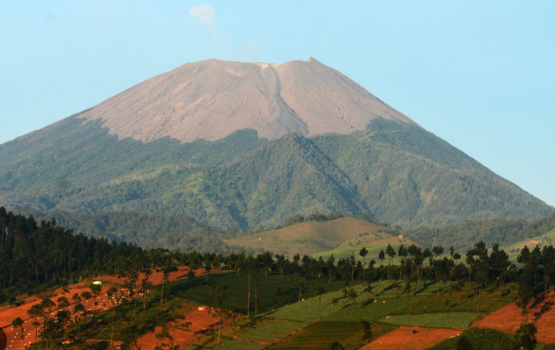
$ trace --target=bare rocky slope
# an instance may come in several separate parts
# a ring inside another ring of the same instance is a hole
[[[167,136],[183,142],[190,142],[201,139],[212,141],[221,139],[238,130],[255,129],[260,137],[275,139],[292,132],[297,132],[306,137],[334,132],[344,134],[366,129],[369,121],[376,118],[383,118],[414,124],[410,119],[381,101],[350,79],[339,72],[326,66],[311,57],[308,61],[293,61],[282,64],[250,63],[210,60],[185,64],[171,71],[151,78],[101,103],[81,116],[89,120],[102,119],[110,134],[114,134],[121,138],[129,137],[141,141],[151,141]]]

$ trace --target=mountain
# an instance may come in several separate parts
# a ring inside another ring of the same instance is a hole
[[[280,225],[288,215],[336,211],[352,215],[367,214],[380,221],[410,227],[456,223],[466,220],[509,218],[537,219],[548,215],[554,209],[499,176],[387,105],[342,74],[310,58],[307,62],[295,61],[277,65],[212,60],[187,64],[137,85],[94,107],[0,146],[0,204],[10,208],[28,206],[47,213],[57,212],[94,214],[102,212],[130,213],[137,212],[159,215],[184,215],[198,223],[222,229],[238,228],[244,231]]]
[[[190,142],[201,139],[212,141],[221,139],[238,130],[255,129],[261,138],[275,139],[295,131],[307,137],[327,133],[349,134],[355,130],[364,130],[371,119],[382,118],[414,124],[410,119],[385,104],[347,77],[312,58],[307,61],[293,61],[282,64],[246,63],[212,60],[186,64],[175,69],[147,80],[105,101],[82,115],[87,120],[102,119],[102,125],[120,138],[130,137],[136,140],[147,142],[167,136],[182,142]]]

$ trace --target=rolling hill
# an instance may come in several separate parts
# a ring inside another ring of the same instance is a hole
[[[378,254],[380,249],[384,249],[389,244],[397,248],[400,244],[409,245],[414,242],[399,237],[399,233],[393,229],[355,217],[342,217],[334,220],[321,222],[317,221],[308,221],[297,223],[280,228],[258,233],[249,234],[232,239],[227,239],[223,241],[231,247],[236,246],[259,252],[268,251],[278,254],[283,254],[291,259],[295,254],[326,257],[332,254],[337,258],[345,258],[354,253],[357,258],[360,250],[363,246],[370,251],[369,256],[375,258]]]

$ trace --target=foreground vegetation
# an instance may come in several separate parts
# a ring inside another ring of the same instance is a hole
[[[295,256],[290,260],[284,255],[231,253],[226,255],[220,253],[172,252],[165,250],[143,250],[133,245],[117,244],[73,234],[52,222],[36,223],[32,217],[27,218],[0,210],[3,250],[3,294],[5,298],[22,292],[33,293],[46,284],[68,283],[72,279],[91,277],[107,273],[115,273],[125,278],[125,284],[114,291],[117,301],[112,309],[99,314],[88,314],[76,309],[53,313],[46,298],[29,316],[45,318],[40,342],[34,348],[53,347],[106,348],[114,340],[121,341],[123,349],[132,349],[139,336],[180,318],[198,305],[210,305],[220,322],[234,314],[243,316],[222,330],[220,325],[196,343],[200,348],[259,348],[268,346],[280,348],[310,348],[316,340],[321,347],[341,346],[353,350],[401,325],[465,329],[476,319],[516,300],[525,314],[534,295],[546,294],[555,277],[555,249],[551,246],[522,249],[518,257],[518,266],[510,261],[505,251],[495,244],[490,250],[481,241],[463,255],[440,246],[425,250],[415,245],[394,247],[390,244],[372,258],[365,248],[347,258]],[[534,343],[532,323],[524,324],[520,335],[509,339],[515,344]],[[170,283],[167,277],[178,265],[187,265],[192,268],[185,278]],[[161,286],[149,286],[147,273],[153,268],[160,270],[164,277]],[[43,256],[55,258],[37,269],[22,269],[23,264],[39,264]],[[217,275],[196,276],[192,271],[200,266],[206,271],[228,271]],[[24,249],[44,249],[30,260]],[[163,330],[159,335],[168,344],[173,342]],[[465,337],[480,339],[480,333],[471,333]],[[69,339],[71,345],[65,346],[61,342]],[[43,248],[36,246],[40,241],[44,244]],[[89,339],[99,339],[95,345]],[[92,285],[90,295],[95,295]]]

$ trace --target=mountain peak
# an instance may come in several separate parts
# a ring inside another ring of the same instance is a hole
[[[151,141],[168,136],[185,143],[201,139],[212,141],[224,138],[237,130],[255,129],[260,137],[275,139],[291,132],[297,132],[305,136],[310,136],[328,133],[348,134],[355,131],[365,129],[370,120],[381,118],[393,120],[404,123],[415,124],[410,119],[381,101],[346,76],[311,57],[306,61],[292,61],[281,64],[232,62],[214,59],[185,64],[170,71],[147,80],[101,103],[79,117],[89,120],[101,119],[104,127],[108,128],[110,133],[122,138],[129,137],[142,141]]]

